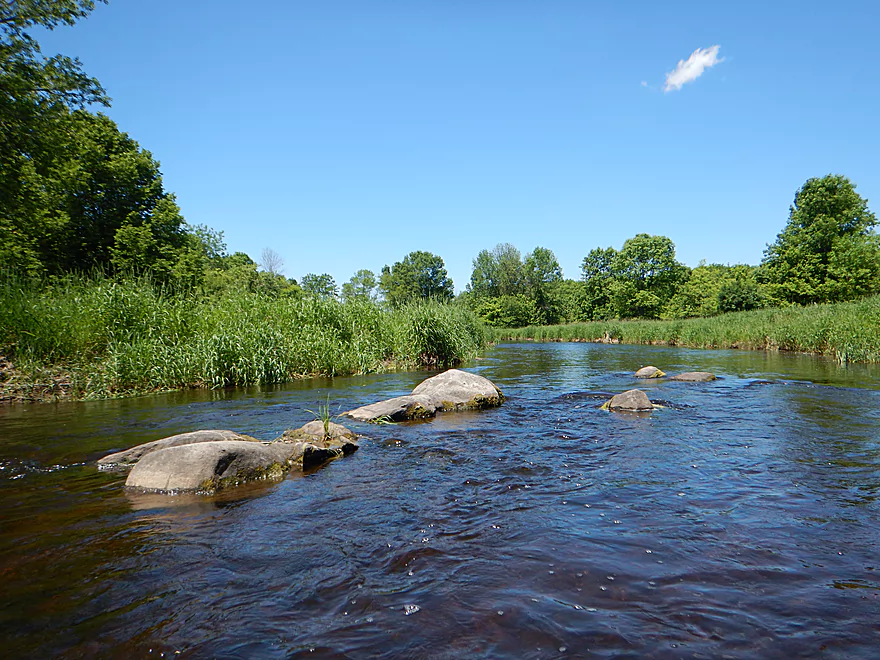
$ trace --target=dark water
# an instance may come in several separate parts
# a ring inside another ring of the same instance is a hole
[[[470,367],[498,383],[509,399],[499,410],[441,416],[431,422],[391,426],[349,425],[368,436],[357,454],[278,484],[247,487],[223,498],[126,495],[121,475],[96,471],[92,461],[109,451],[196,428],[230,428],[268,440],[306,421],[329,391],[332,407],[344,409],[408,391],[425,373],[310,381],[271,391],[194,392],[110,402],[0,408],[0,638],[4,657],[346,657],[359,658],[560,657],[707,658],[878,657],[880,650],[880,371],[779,354],[582,344],[499,346]],[[618,392],[633,386],[632,371],[646,363],[677,370],[711,370],[724,378],[711,384],[644,382],[651,398],[668,404],[645,418],[604,412],[592,392]]]

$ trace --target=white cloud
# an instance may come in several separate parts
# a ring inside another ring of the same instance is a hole
[[[647,87],[648,85],[647,81],[641,81],[641,86],[643,87]]]
[[[698,48],[685,60],[680,60],[674,71],[667,73],[663,92],[678,90],[685,84],[694,81],[703,74],[705,70],[723,61],[725,58],[718,58],[719,45],[714,45],[706,49]]]

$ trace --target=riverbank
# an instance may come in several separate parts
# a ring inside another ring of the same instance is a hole
[[[487,331],[474,314],[459,306],[425,302],[389,312],[368,301],[337,302],[306,298],[287,298],[247,292],[228,292],[218,296],[169,293],[145,280],[70,279],[49,286],[11,281],[0,283],[0,400],[102,399],[189,388],[277,384],[316,375],[334,376],[399,370],[448,367],[475,357],[488,341]]]
[[[758,350],[786,350],[830,356],[842,363],[880,363],[880,296],[873,296],[860,301],[802,307],[776,308],[726,314],[707,318],[663,321],[636,320],[632,321],[605,321],[549,326],[532,326],[516,329],[494,329],[493,334],[495,341],[582,341],[666,345],[696,348],[736,348]]]

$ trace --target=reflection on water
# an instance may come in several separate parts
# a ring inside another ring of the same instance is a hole
[[[340,411],[410,390],[426,373],[310,380],[282,388],[191,392],[98,403],[32,405],[0,409],[0,577],[0,630],[8,656],[133,657],[183,654],[195,657],[662,657],[874,657],[880,596],[877,560],[880,464],[880,374],[874,367],[842,368],[825,360],[784,354],[582,344],[521,344],[497,347],[469,368],[496,381],[509,399],[496,411],[444,415],[428,423],[353,427],[366,435],[361,451],[311,474],[243,488],[218,497],[134,495],[121,490],[125,474],[96,471],[93,460],[112,450],[197,428],[230,428],[268,440],[311,419],[306,411],[328,395]],[[635,386],[630,373],[648,363],[668,371],[710,370],[723,378],[713,383],[639,382],[653,400],[667,404],[645,418],[601,411],[603,397]]]

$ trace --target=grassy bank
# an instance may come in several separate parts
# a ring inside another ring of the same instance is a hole
[[[193,387],[211,387],[281,383],[312,375],[343,375],[402,369],[450,366],[475,356],[488,339],[485,329],[475,316],[460,307],[427,302],[390,313],[368,302],[343,303],[310,299],[275,298],[246,292],[230,292],[218,297],[172,294],[146,281],[69,278],[50,285],[6,278],[0,285],[0,395],[6,399],[42,399],[57,395],[81,399],[103,398]]]
[[[697,348],[775,349],[814,353],[831,356],[842,362],[880,362],[880,295],[855,302],[769,309],[727,314],[713,317],[671,321],[608,321],[551,326],[535,326],[517,329],[498,329],[494,331],[495,340],[580,341],[618,341],[631,344],[664,344]]]

